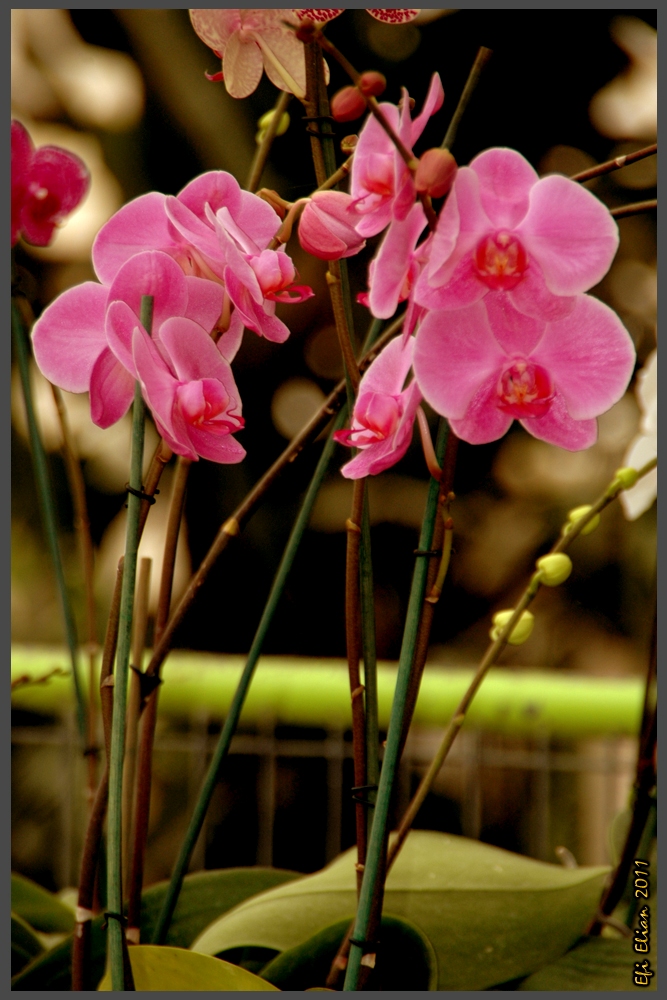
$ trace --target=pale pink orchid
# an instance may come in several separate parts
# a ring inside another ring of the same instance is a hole
[[[34,246],[45,247],[51,242],[55,230],[83,199],[89,190],[90,176],[84,163],[75,155],[57,146],[43,146],[35,149],[28,132],[17,120],[11,121],[11,246],[15,245],[21,236]]]
[[[306,90],[304,46],[286,22],[298,27],[299,19],[291,9],[189,9],[190,17],[195,33],[222,59],[222,75],[213,78],[223,79],[228,93],[235,98],[246,98],[256,90],[264,71],[275,86],[303,100]]]
[[[301,246],[307,252],[323,260],[336,260],[356,255],[365,246],[366,240],[354,229],[359,217],[353,208],[351,196],[343,192],[333,191],[323,191],[315,193],[307,203],[302,213],[299,223],[298,235]]]
[[[575,297],[599,282],[608,269],[618,246],[618,227],[606,207],[590,192],[565,176],[551,175],[540,179],[527,160],[514,150],[495,148],[478,155],[468,167],[459,168],[447,200],[440,215],[432,244],[430,260],[416,285],[415,298],[428,309],[456,309],[473,304],[490,293],[503,293],[521,315],[547,320],[563,319],[575,306]]]
[[[356,228],[360,236],[369,237],[381,232],[393,219],[404,220],[415,202],[416,190],[412,175],[390,138],[372,114],[361,131],[355,150],[351,173],[351,193],[356,210],[361,217]],[[429,118],[439,110],[444,100],[444,92],[437,72],[432,79],[428,94],[421,113],[412,121],[408,93],[404,89],[401,108],[389,103],[380,103],[380,109],[407,148],[411,149],[424,130]]]
[[[133,331],[141,326],[139,317],[142,294],[154,296],[153,333],[158,351],[162,352],[162,327],[170,319],[183,317],[208,333],[216,326],[222,306],[223,292],[219,285],[194,276],[186,276],[176,262],[164,253],[153,251],[133,256],[120,270],[110,284],[86,282],[65,291],[44,311],[34,326],[32,338],[35,359],[41,371],[51,382],[70,392],[90,392],[92,421],[101,427],[109,427],[123,416],[131,404],[136,374],[132,348]],[[240,343],[242,325],[236,321],[213,348],[229,363]]]
[[[400,24],[414,20],[419,14],[422,9],[365,9],[375,19],[385,23]],[[346,9],[293,9],[293,13],[303,20],[308,20],[318,23],[325,23],[341,15]]]
[[[414,339],[396,338],[389,343],[372,363],[361,379],[350,429],[334,432],[336,442],[359,449],[359,453],[341,469],[346,478],[355,479],[378,474],[398,462],[405,454],[410,444],[416,412],[422,398],[420,390],[415,381],[403,388],[413,360]]]
[[[421,322],[416,338],[414,357],[414,376],[425,399],[439,413],[447,418],[458,437],[472,444],[484,444],[502,437],[516,418],[531,435],[571,451],[588,448],[597,438],[597,418],[622,397],[634,369],[635,352],[632,340],[616,314],[600,301],[588,295],[578,295],[568,317],[550,322],[519,317],[507,297],[489,296],[461,310],[431,310]]]
[[[238,463],[245,457],[245,451],[232,435],[244,426],[241,410],[241,400],[229,365],[204,329],[190,319],[173,317],[160,326],[159,339],[152,340],[140,324],[134,327],[132,335],[133,358],[143,395],[153,414],[158,430],[173,451],[192,460],[197,460],[199,456],[218,463]]]

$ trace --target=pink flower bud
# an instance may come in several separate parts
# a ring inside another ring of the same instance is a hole
[[[298,234],[302,248],[316,257],[326,260],[334,260],[355,255],[365,246],[365,240],[356,232],[355,225],[359,218],[353,207],[351,196],[342,192],[324,191],[315,193],[305,208],[300,220]]]
[[[367,71],[362,73],[359,82],[359,88],[365,95],[378,97],[383,94],[386,89],[387,83],[385,76],[381,73],[377,71]]]
[[[331,114],[335,121],[340,122],[352,121],[357,119],[363,115],[366,110],[366,103],[363,97],[357,88],[352,86],[347,86],[338,91],[332,98],[331,103]]]
[[[442,196],[450,189],[457,171],[457,163],[448,149],[434,148],[423,153],[419,161],[415,176],[415,185],[418,192],[437,198]]]

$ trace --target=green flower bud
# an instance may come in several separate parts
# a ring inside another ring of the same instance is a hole
[[[540,572],[541,578],[540,582],[544,585],[552,587],[562,584],[570,576],[572,569],[572,563],[570,557],[564,553],[550,553],[538,559],[536,563],[536,567]]]
[[[526,610],[522,614],[510,635],[506,640],[509,644],[518,645],[523,644],[529,637],[533,629],[534,623],[534,617],[532,613]],[[498,638],[501,632],[514,613],[513,609],[498,611],[493,617],[494,628],[490,632],[490,637],[494,641]]]
[[[568,514],[568,523],[565,530],[566,533],[574,527],[578,521],[588,514],[591,509],[591,505],[583,505],[571,510]],[[581,535],[587,535],[596,529],[600,522],[600,515],[596,514],[581,531]]]
[[[623,489],[629,489],[633,487],[637,481],[638,477],[638,472],[634,468],[628,467],[623,467],[616,470],[614,476],[616,480],[620,481],[621,485]]]
[[[267,129],[269,126],[275,114],[275,110],[270,110],[261,117],[258,122],[258,126],[260,130]],[[290,117],[287,112],[283,112],[276,133],[279,136],[284,134],[287,130],[290,124]]]

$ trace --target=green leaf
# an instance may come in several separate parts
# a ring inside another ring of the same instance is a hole
[[[232,868],[191,874],[186,876],[167,939],[167,944],[188,947],[199,933],[217,917],[255,894],[300,877],[298,873],[268,868]],[[72,936],[29,964],[12,983],[12,990],[71,990],[71,952]],[[143,940],[149,940],[168,884],[165,880],[146,889],[142,896],[141,932]],[[91,958],[93,981],[100,979],[104,970],[106,947],[106,931],[102,928],[103,918],[99,917],[91,922]]]
[[[479,990],[529,974],[563,954],[579,938],[598,903],[606,867],[568,869],[530,859],[465,838],[429,831],[412,831],[389,876],[385,896],[385,911],[408,920],[431,942],[438,962],[438,990]],[[318,873],[278,887],[242,904],[213,923],[192,945],[194,951],[215,955],[232,948],[247,946],[273,948],[281,952],[295,947],[338,920],[346,919],[356,908],[355,852],[351,849]]]
[[[629,991],[643,988],[633,986],[632,975],[635,961],[642,960],[645,956],[634,953],[631,939],[615,939],[594,937],[584,939],[565,955],[526,978],[517,989],[533,991]],[[656,990],[655,974],[648,989]],[[651,962],[651,968],[655,973],[655,966]]]
[[[431,943],[419,930],[406,920],[386,915],[382,919],[381,942],[378,949],[377,969],[370,975],[365,990],[415,991],[437,990],[437,960]],[[326,928],[303,943],[283,952],[262,970],[262,976],[282,990],[304,991],[323,988],[333,959],[353,918],[352,912],[347,918]]]
[[[129,949],[135,988],[139,991],[278,991],[275,986],[245,970],[226,962],[179,948],[153,945],[136,945]],[[107,971],[97,991],[111,991],[111,979]]]
[[[15,975],[37,955],[43,951],[43,946],[28,923],[17,914],[12,911],[11,916],[11,975]]]
[[[34,882],[16,873],[11,874],[11,909],[37,930],[46,933],[69,933],[73,930],[75,919],[72,910],[56,896]]]

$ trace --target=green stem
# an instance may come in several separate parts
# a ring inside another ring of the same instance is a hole
[[[265,132],[256,152],[245,187],[249,192],[255,192],[259,186],[262,176],[265,167],[282,118],[293,96],[290,92],[281,91],[274,107],[274,114]]]
[[[114,691],[109,772],[107,904],[109,909],[108,926],[109,959],[113,992],[127,990],[124,951],[125,937],[122,922],[122,789],[128,670],[129,665],[141,502],[140,496],[128,491],[128,507],[126,541],[119,624],[118,648],[114,681]],[[142,473],[145,419],[145,409],[140,385],[137,381],[134,395],[130,487],[140,495],[142,491]],[[152,328],[153,296],[141,296],[141,321],[150,336]]]
[[[48,547],[51,555],[61,604],[67,644],[69,650],[76,701],[77,722],[82,739],[86,739],[86,714],[84,698],[77,662],[77,640],[75,620],[67,590],[58,539],[56,510],[45,451],[40,435],[35,412],[30,379],[29,353],[26,330],[17,304],[12,300],[12,332],[24,398],[37,490]]]
[[[370,834],[366,861],[354,930],[354,939],[358,942],[366,942],[368,936],[374,903],[382,889],[380,882],[383,870],[390,802],[398,766],[404,715],[428,572],[427,560],[418,557],[415,565],[399,663],[397,679],[372,828]],[[432,478],[419,542],[419,550],[429,550],[432,543],[440,485]],[[357,991],[363,953],[375,950],[370,944],[366,949],[361,943],[352,943],[344,987],[344,991]],[[448,433],[448,423],[441,419],[436,446],[436,457],[442,462]]]
[[[379,752],[378,695],[374,596],[368,492],[365,488],[361,529],[360,552],[360,580],[362,649],[364,666],[365,708],[365,732],[366,782],[369,786],[378,785],[380,772]],[[375,796],[371,793],[368,797],[366,820],[367,831],[371,829],[373,821]]]
[[[304,533],[315,501],[335,448],[335,444],[332,433],[326,443],[288,541],[259,624],[242,674],[240,678],[187,830],[153,934],[153,943],[163,945],[190,859],[203,825],[213,792],[218,781],[221,767],[228,753],[265,639],[284,589],[285,584]],[[342,408],[335,422],[333,430],[341,428],[346,420],[346,407]]]

